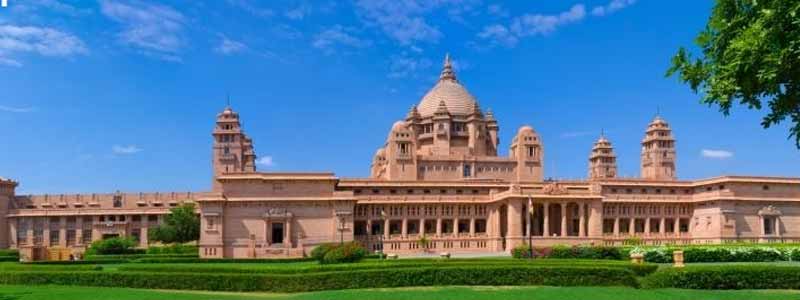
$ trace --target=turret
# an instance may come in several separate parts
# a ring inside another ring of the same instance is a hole
[[[388,177],[394,180],[417,180],[415,156],[415,138],[414,134],[408,127],[406,123],[399,121],[393,125],[389,135],[384,149],[385,153],[385,172]]]
[[[542,181],[543,177],[543,165],[544,153],[541,140],[536,132],[529,126],[523,126],[519,130],[512,143],[510,150],[510,156],[517,161],[516,172],[516,181]]]
[[[256,172],[256,168],[255,164],[256,156],[253,147],[252,140],[242,131],[239,115],[228,106],[222,112],[217,115],[216,124],[212,134],[214,139],[212,153],[212,164],[214,176],[212,189],[216,191],[220,187],[215,177],[228,173]]]
[[[595,143],[591,151],[589,158],[589,180],[615,178],[617,173],[616,154],[615,156],[613,147],[609,140],[602,134],[600,137]]]
[[[18,184],[14,181],[0,177],[0,249],[8,248],[10,244],[10,238],[16,238],[9,236],[9,226],[7,216],[11,202],[15,196],[15,189]]]
[[[676,161],[675,140],[672,135],[672,132],[667,122],[659,116],[658,116],[648,125],[645,136],[642,141],[641,168],[641,178],[651,180],[674,180],[676,177]]]

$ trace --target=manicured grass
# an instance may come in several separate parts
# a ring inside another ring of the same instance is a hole
[[[81,300],[98,299],[121,300],[251,300],[259,299],[276,300],[310,300],[314,299],[339,300],[383,299],[390,300],[412,299],[453,300],[504,299],[516,300],[586,299],[601,300],[651,300],[670,299],[703,300],[707,299],[722,300],[777,299],[785,300],[800,299],[800,294],[796,291],[703,291],[668,289],[652,290],[639,290],[628,288],[606,287],[572,287],[568,288],[548,287],[449,287],[353,290],[295,294],[223,293],[143,290],[139,289],[73,287],[51,286],[8,286],[0,285],[0,299],[7,300],[15,299],[22,300]]]

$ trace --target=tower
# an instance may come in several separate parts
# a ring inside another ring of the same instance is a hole
[[[222,112],[217,115],[216,124],[212,134],[213,138],[212,163],[214,176],[213,183],[213,190],[218,190],[219,184],[215,177],[228,173],[233,173],[256,172],[255,164],[256,156],[254,152],[252,140],[242,130],[238,112],[233,111],[229,105]]]
[[[617,173],[616,155],[614,153],[613,147],[609,140],[605,136],[601,134],[600,138],[595,143],[591,151],[589,158],[589,180],[600,179],[615,178]]]
[[[4,249],[9,247],[10,238],[17,238],[15,237],[10,237],[9,234],[10,231],[7,216],[11,202],[15,196],[15,189],[18,185],[17,182],[0,177],[0,249]]]
[[[676,169],[675,164],[676,158],[675,141],[668,123],[658,115],[654,120],[648,125],[645,136],[642,141],[641,168],[641,178],[651,180],[675,180],[676,176]]]
[[[543,177],[543,163],[544,153],[541,140],[536,132],[529,126],[522,126],[519,130],[512,142],[510,153],[511,158],[517,160],[516,173],[516,181],[542,181]]]
[[[415,137],[412,130],[402,121],[398,121],[393,125],[384,148],[380,149],[376,155],[376,160],[381,159],[381,155],[384,161],[382,165],[385,176],[393,180],[417,180],[416,153]],[[380,173],[379,169],[373,168],[375,173]],[[380,162],[375,162],[374,165],[381,165]]]

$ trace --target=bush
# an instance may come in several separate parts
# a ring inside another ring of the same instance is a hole
[[[194,258],[188,257],[184,258],[178,257],[146,257],[134,260],[131,262],[138,263],[156,263],[160,264],[165,263],[218,263],[222,264],[229,263],[244,263],[263,264],[267,263],[271,264],[282,263],[292,263],[313,261],[313,259],[307,258],[297,258],[275,259],[214,259]]]
[[[86,260],[99,261],[113,260],[118,261],[132,261],[147,258],[159,259],[160,258],[197,258],[199,257],[197,253],[193,254],[124,254],[94,255],[90,255],[86,256]]]
[[[526,244],[520,244],[512,249],[512,256],[513,258],[522,259],[527,259],[531,258],[531,248]]]
[[[800,267],[792,266],[726,265],[728,266],[695,266],[683,268],[664,268],[644,278],[642,285],[647,288],[672,288],[695,289],[800,289]]]
[[[748,247],[706,246],[683,247],[684,255],[685,263],[715,262],[762,262],[785,261],[794,261],[800,258],[800,252],[798,248],[788,247],[762,247],[764,246]],[[673,251],[681,249],[673,247],[656,247],[644,249],[644,258],[646,262],[659,263],[673,263]]]
[[[93,255],[97,254],[101,255],[108,254],[140,254],[144,253],[144,250],[134,248],[139,244],[131,238],[116,237],[108,239],[95,241],[91,245],[86,251],[86,255]]]
[[[359,261],[367,255],[366,249],[356,242],[346,242],[348,243],[336,244],[331,243],[327,244],[322,244],[313,249],[310,254],[311,258],[323,264],[339,263],[354,262]]]
[[[637,286],[637,282],[632,271],[621,268],[553,266],[465,266],[441,268],[430,267],[332,272],[323,272],[307,274],[280,275],[274,274],[225,274],[203,273],[183,273],[178,276],[172,273],[132,272],[0,272],[0,284],[47,284],[116,287],[159,289],[181,289],[227,291],[301,292],[340,289],[406,287],[406,286],[461,285],[501,286],[522,285],[575,286]]]
[[[366,249],[359,244],[355,242],[348,242],[335,246],[325,253],[325,254],[320,262],[324,264],[342,263],[346,263],[355,262],[361,260],[367,253]]]
[[[146,253],[149,254],[190,254],[199,255],[199,251],[198,246],[194,245],[175,244],[167,246],[152,246],[147,249]]]

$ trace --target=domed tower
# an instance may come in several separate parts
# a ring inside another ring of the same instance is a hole
[[[675,164],[676,158],[675,141],[668,123],[658,115],[648,126],[642,143],[641,168],[641,175],[643,179],[654,180],[676,180],[676,168]]]
[[[517,160],[516,173],[516,181],[543,181],[543,164],[544,154],[542,142],[538,134],[529,126],[524,126],[519,129],[517,134],[514,138],[510,150],[510,158]]]
[[[254,152],[252,140],[242,130],[238,112],[233,111],[228,105],[222,112],[217,115],[216,124],[212,134],[214,138],[212,156],[212,164],[214,175],[213,186],[213,190],[217,190],[219,186],[215,177],[228,173],[256,172],[255,164],[256,156]]]
[[[616,155],[615,155],[612,144],[610,142],[602,133],[600,137],[595,143],[592,149],[589,159],[589,176],[590,180],[599,179],[615,178],[617,173]]]
[[[383,163],[379,162],[378,166],[383,166],[376,169],[377,178],[399,180],[417,180],[417,175],[416,171],[415,138],[414,132],[402,121],[398,121],[392,127],[384,148],[378,150],[375,159],[380,159],[382,154]]]
[[[9,208],[15,196],[15,189],[18,184],[14,181],[0,177],[0,249],[4,249],[9,247],[9,235],[10,231],[7,216]]]

